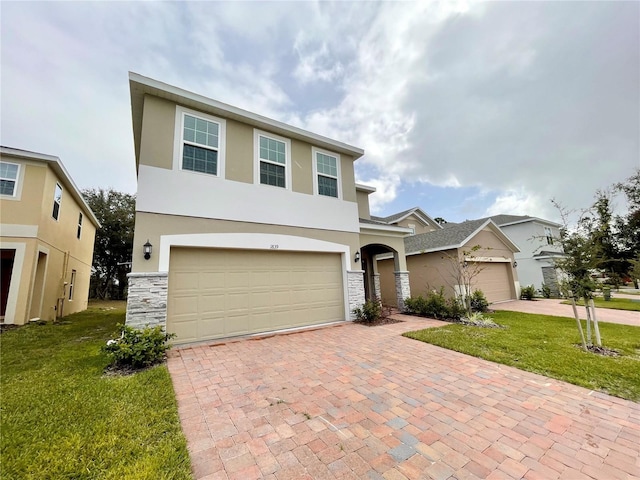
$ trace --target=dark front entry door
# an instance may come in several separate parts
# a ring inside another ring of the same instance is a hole
[[[15,255],[15,249],[2,249],[0,257],[0,316],[4,317],[5,315],[10,287]]]

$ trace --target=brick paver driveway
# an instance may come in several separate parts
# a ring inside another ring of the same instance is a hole
[[[624,400],[401,337],[402,332],[441,323],[407,317],[404,323],[370,328],[351,324],[262,339],[170,351],[169,367],[177,394],[181,422],[187,438],[195,478],[352,479],[538,478],[543,479],[564,478],[621,479],[640,478],[640,404]]]

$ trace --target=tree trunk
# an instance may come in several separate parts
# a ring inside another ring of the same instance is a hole
[[[594,301],[593,299],[590,300],[590,304],[592,311],[592,316],[594,324],[594,328],[596,339],[596,343],[598,346],[602,346],[601,337],[600,335],[598,322],[596,316],[596,311]]]
[[[572,305],[575,319],[576,319],[577,326],[580,333],[583,348],[586,352],[588,350],[587,347],[584,334],[576,306],[576,304],[575,300],[572,296]]]

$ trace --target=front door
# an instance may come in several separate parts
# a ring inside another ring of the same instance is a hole
[[[15,249],[2,249],[0,257],[0,317],[4,318],[6,311],[8,297],[11,284],[11,278],[13,269],[15,254]]]

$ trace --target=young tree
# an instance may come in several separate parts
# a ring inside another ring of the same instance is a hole
[[[93,295],[98,298],[124,299],[127,285],[127,274],[130,270],[129,266],[131,262],[135,214],[135,196],[110,189],[84,189],[83,195],[102,226],[96,233],[91,283]]]
[[[630,274],[634,281],[635,288],[638,288],[638,283],[640,279],[640,275],[632,264],[632,260],[640,258],[640,169],[638,169],[624,182],[620,182],[614,186],[614,191],[625,195],[627,202],[628,210],[626,215],[615,217],[615,227],[614,238],[622,258],[629,262],[626,273]]]
[[[458,291],[460,301],[464,304],[468,315],[472,314],[471,300],[475,287],[475,280],[485,268],[483,263],[474,261],[478,251],[484,248],[479,245],[475,245],[469,250],[464,250],[461,254],[456,251],[454,255],[444,252],[442,258],[446,259],[449,271],[447,275],[443,275],[444,278],[452,278],[447,283],[454,291]]]

